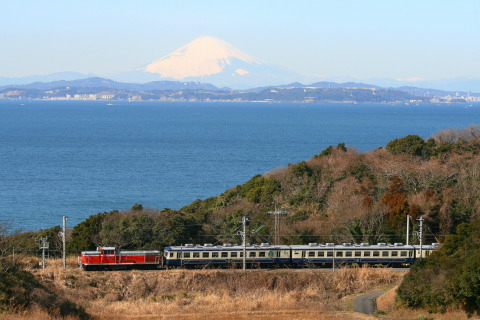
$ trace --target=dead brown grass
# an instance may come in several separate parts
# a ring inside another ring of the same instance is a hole
[[[86,311],[96,319],[104,320],[109,319],[187,319],[191,320],[204,319],[329,319],[333,320],[352,319],[372,319],[346,311],[343,297],[398,283],[403,275],[387,269],[363,268],[353,268],[339,269],[335,272],[323,269],[288,269],[266,270],[182,270],[138,271],[113,271],[87,272],[81,271],[76,267],[77,259],[73,257],[67,260],[67,270],[63,269],[61,258],[47,261],[47,268],[43,270],[38,268],[38,260],[30,258],[24,262],[28,267],[43,283],[56,291],[59,295],[84,307]],[[26,313],[14,315],[0,315],[1,319],[11,320],[30,319],[54,319],[44,310],[31,310]]]
[[[358,268],[340,269],[334,273],[329,270],[315,269],[291,270],[287,269],[271,270],[249,270],[245,272],[238,270],[185,270],[92,272],[83,272],[72,267],[76,264],[76,259],[69,259],[67,270],[63,270],[61,260],[50,261],[46,270],[37,269],[33,271],[45,282],[53,286],[65,297],[84,307],[88,313],[99,319],[238,319],[355,319],[339,312],[345,308],[341,298],[347,295],[369,291],[377,287],[396,283],[402,276],[388,269]]]

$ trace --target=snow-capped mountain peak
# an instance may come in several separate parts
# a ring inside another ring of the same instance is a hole
[[[209,36],[204,36],[194,40],[170,54],[152,63],[145,67],[146,72],[158,74],[164,77],[176,79],[181,79],[193,77],[204,77],[220,73],[228,66],[232,65],[236,60],[251,65],[263,65],[261,61],[241,51],[223,40]],[[250,72],[244,68],[237,68],[234,73],[241,76]]]

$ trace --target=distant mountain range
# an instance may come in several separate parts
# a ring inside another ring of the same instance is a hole
[[[300,88],[314,87],[319,88],[392,88],[421,96],[444,96],[461,89],[463,95],[467,90],[473,92],[480,92],[480,79],[455,79],[430,82],[414,79],[410,80],[373,79],[368,84],[353,82],[340,83],[324,81],[306,85],[299,82],[306,82],[306,77],[263,62],[220,39],[213,37],[206,36],[198,38],[169,54],[136,70],[132,70],[102,77],[98,77],[92,74],[84,74],[73,72],[64,72],[51,74],[43,76],[38,75],[20,78],[10,78],[0,77],[0,86],[23,85],[25,89],[44,89],[63,86],[89,88],[96,87],[137,91],[148,90],[166,90],[195,89],[216,90],[232,88],[239,91],[252,92],[258,92],[272,87],[281,88],[293,87]]]
[[[219,88],[211,84],[199,82],[161,81],[156,81],[143,84],[119,82],[104,78],[95,77],[91,78],[66,81],[38,82],[21,85],[0,86],[0,98],[7,99],[86,100],[157,100],[180,101],[253,101],[278,102],[356,102],[397,103],[422,102],[453,102],[480,101],[480,94],[476,94],[430,90],[413,87],[385,88],[368,84],[350,82],[346,83],[320,82],[309,84],[294,83],[276,86],[258,87],[242,90],[233,90],[229,88]]]

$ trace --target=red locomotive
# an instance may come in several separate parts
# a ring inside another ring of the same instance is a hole
[[[115,269],[138,268],[146,269],[147,268],[158,268],[162,266],[163,262],[161,252],[156,250],[140,251],[121,251],[114,247],[97,247],[97,251],[82,251],[78,261],[79,266],[85,270],[104,269]]]

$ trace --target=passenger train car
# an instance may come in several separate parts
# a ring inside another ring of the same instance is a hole
[[[425,258],[441,245],[435,243],[431,245],[415,246],[398,243],[393,244],[379,243],[373,246],[367,243],[355,244],[345,243],[341,245],[335,245],[331,243],[323,244],[311,243],[307,245],[271,245],[265,242],[259,245],[247,245],[244,250],[243,246],[226,244],[217,247],[210,244],[200,245],[188,244],[184,246],[172,246],[164,248],[164,264],[168,267],[238,266],[243,264],[243,255],[245,250],[246,257],[245,259],[248,266],[268,267],[281,266],[289,266],[293,267],[304,266],[330,266],[334,264],[365,264],[374,265],[378,264],[394,266],[408,266],[420,257]]]
[[[227,244],[215,246],[211,244],[199,245],[188,244],[184,246],[173,246],[164,248],[164,257],[166,266],[182,267],[183,266],[224,266],[239,265],[243,264],[244,250],[243,246]],[[291,250],[289,245],[271,245],[267,243],[263,243],[260,245],[252,245],[248,244],[245,248],[245,259],[247,264],[260,266],[281,265],[290,264],[291,260],[290,254]]]

